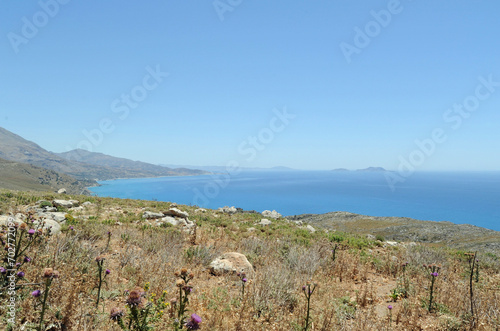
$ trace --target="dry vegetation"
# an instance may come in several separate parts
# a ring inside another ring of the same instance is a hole
[[[309,280],[318,285],[311,298],[311,330],[495,330],[500,329],[500,262],[496,256],[479,252],[479,278],[474,283],[474,317],[470,313],[469,267],[465,252],[400,243],[396,246],[386,246],[383,242],[345,233],[319,231],[312,233],[284,220],[278,220],[265,227],[254,225],[261,215],[241,213],[231,215],[212,212],[195,212],[196,207],[180,206],[197,224],[196,236],[173,227],[154,227],[141,218],[143,211],[164,211],[170,203],[77,196],[70,196],[83,202],[88,200],[93,204],[80,212],[69,212],[61,234],[52,236],[44,235],[23,254],[32,260],[19,267],[26,275],[18,279],[15,292],[16,310],[15,327],[8,324],[6,300],[10,300],[5,286],[1,289],[0,328],[4,330],[35,329],[39,324],[41,306],[31,292],[39,289],[44,293],[46,280],[42,276],[45,267],[59,270],[60,277],[52,279],[44,320],[44,330],[120,330],[118,323],[110,319],[111,310],[116,307],[125,310],[124,322],[130,312],[131,289],[142,288],[150,302],[148,323],[152,330],[174,330],[175,314],[179,304],[178,271],[184,267],[195,276],[189,283],[193,289],[189,297],[187,316],[195,313],[202,318],[201,330],[303,330],[306,313],[306,300],[302,288]],[[245,254],[254,267],[255,275],[245,283],[245,292],[242,297],[242,280],[237,275],[213,276],[206,267],[222,252],[237,252]],[[2,191],[0,195],[1,214],[25,212],[27,206],[34,206],[39,199],[51,200],[57,197],[51,194]],[[426,306],[429,298],[430,274],[422,264],[438,263],[441,267],[435,283],[435,308],[431,313]],[[104,276],[101,292],[102,297],[97,307],[98,268],[97,257],[104,258],[103,267],[111,272]],[[337,244],[334,261],[332,251]]]

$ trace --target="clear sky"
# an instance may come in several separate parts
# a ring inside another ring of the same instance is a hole
[[[233,160],[243,166],[262,167],[283,166],[304,169],[362,168],[375,165],[395,170],[406,162],[418,170],[500,170],[500,19],[500,2],[452,0],[359,1],[345,0],[317,1],[280,0],[160,1],[117,1],[40,0],[42,1],[0,1],[0,125],[54,152],[61,152],[80,147],[107,154],[155,163],[203,165],[224,165]]]

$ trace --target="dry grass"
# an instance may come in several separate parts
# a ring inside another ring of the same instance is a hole
[[[468,330],[470,326],[467,268],[462,252],[421,246],[381,247],[380,243],[349,234],[334,235],[321,231],[311,234],[284,220],[276,221],[269,227],[258,227],[253,224],[260,216],[252,214],[224,215],[211,211],[197,214],[194,207],[181,206],[198,225],[196,238],[173,227],[165,228],[145,225],[141,217],[143,210],[164,211],[170,203],[111,199],[77,196],[80,201],[90,200],[94,205],[75,215],[74,232],[64,225],[62,234],[48,238],[44,244],[32,247],[26,254],[33,260],[23,266],[26,276],[18,283],[42,283],[42,269],[51,267],[60,271],[61,277],[55,280],[50,292],[45,324],[53,330],[119,330],[119,326],[108,318],[112,307],[125,307],[125,291],[150,284],[148,299],[154,292],[153,302],[166,290],[168,300],[177,297],[174,272],[186,266],[195,276],[191,283],[194,288],[188,308],[203,318],[202,330],[302,330],[305,313],[305,299],[301,289],[308,279],[319,284],[312,297],[312,330]],[[476,330],[498,330],[500,326],[500,264],[497,257],[480,253],[480,280],[475,284]],[[206,267],[214,257],[229,250],[246,254],[255,269],[255,276],[246,284],[245,297],[241,297],[241,281],[236,275],[212,276]],[[38,322],[40,307],[34,307],[35,299],[29,294],[42,285],[26,285],[16,291],[17,312],[15,329]],[[4,213],[21,211],[41,198],[52,199],[50,195],[15,193],[0,196],[0,208]],[[439,304],[437,312],[429,313],[422,304],[428,297],[429,278],[422,264],[439,263],[442,267],[436,285],[436,300]],[[98,255],[106,257],[104,266],[112,271],[104,283],[102,304],[95,308],[97,269],[95,259]],[[411,284],[410,295],[392,302],[389,295],[401,279],[403,262],[410,262],[406,271]],[[171,306],[166,308],[162,317],[151,323],[155,330],[173,330],[173,311]],[[343,243],[333,262],[330,250],[335,241]],[[0,329],[9,330],[7,319],[0,320]],[[110,245],[106,251],[108,230],[112,232]],[[0,316],[6,316],[6,305],[1,305]],[[246,230],[251,227],[258,228],[254,233]],[[388,304],[393,306],[389,320]]]

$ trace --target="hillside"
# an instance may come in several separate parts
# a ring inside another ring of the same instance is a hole
[[[68,193],[75,194],[91,193],[85,188],[98,184],[92,180],[84,181],[79,181],[74,178],[64,174],[58,173],[54,171],[26,164],[0,159],[0,188],[17,190],[50,191],[56,191],[62,188],[66,189]]]
[[[401,241],[411,241],[427,243],[438,246],[444,246],[453,247],[459,249],[478,249],[491,252],[500,253],[500,232],[479,227],[467,224],[456,224],[449,222],[444,222],[424,221],[401,217],[377,217],[361,215],[345,212],[333,212],[324,214],[306,214],[287,217],[292,220],[306,222],[325,229],[361,234],[370,234],[376,236],[381,236],[388,240]]]
[[[27,140],[5,129],[0,127],[0,157],[7,160],[29,164],[67,174],[81,180],[104,180],[120,178],[127,178],[150,177],[195,174],[200,174],[200,171],[182,169],[178,170],[140,163],[128,160],[115,158],[103,155],[93,156],[94,152],[87,155],[92,163],[87,163],[85,156],[75,159],[67,159],[46,150],[33,142]],[[74,155],[70,153],[65,156]],[[110,164],[110,167],[104,164]]]
[[[130,175],[125,177],[144,177],[167,176],[198,175],[208,173],[204,171],[182,168],[177,168],[173,169],[166,167],[147,163],[139,161],[133,161],[128,159],[115,157],[100,153],[85,151],[87,150],[78,149],[62,153],[53,153],[69,161],[75,161],[88,164],[115,169],[117,171],[124,171],[129,173]]]
[[[335,330],[364,331],[400,330],[498,330],[500,326],[498,314],[500,305],[500,261],[497,255],[478,250],[477,256],[445,247],[434,247],[425,243],[394,243],[355,234],[312,227],[282,218],[264,220],[260,213],[235,212],[229,208],[219,211],[165,202],[4,191],[0,190],[0,224],[6,222],[8,212],[25,225],[9,229],[25,251],[13,261],[20,261],[11,280],[5,276],[10,270],[0,273],[0,298],[2,302],[16,301],[15,328],[9,328],[7,318],[0,319],[0,329],[81,330],[179,330],[179,319],[185,330],[331,331]],[[9,250],[1,250],[0,267],[10,269],[6,263]],[[0,316],[7,316],[10,306],[0,304]],[[15,292],[5,290],[13,283],[17,284]],[[479,267],[470,268],[469,261],[478,261]],[[40,222],[46,222],[42,231]]]

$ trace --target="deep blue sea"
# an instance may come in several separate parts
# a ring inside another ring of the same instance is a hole
[[[123,179],[99,182],[103,186],[90,188],[98,196],[151,200],[168,201],[214,209],[225,206],[233,206],[255,211],[276,210],[284,215],[291,215],[309,213],[325,213],[333,211],[344,211],[373,216],[391,216],[408,217],[421,220],[448,221],[455,223],[466,223],[500,231],[500,172],[427,172],[415,173],[391,188],[383,172],[335,171],[321,171],[264,170],[260,171],[244,171],[237,174],[223,174],[196,176],[135,179]]]

